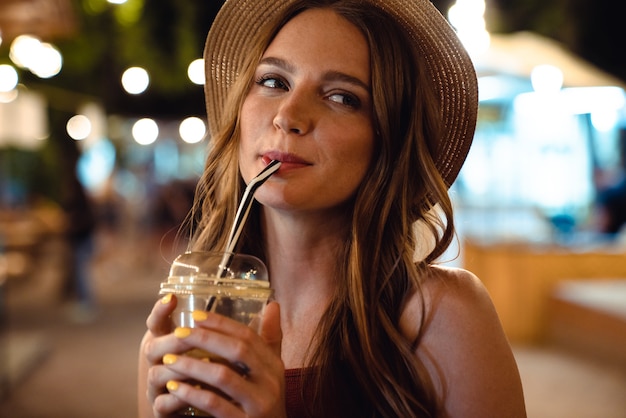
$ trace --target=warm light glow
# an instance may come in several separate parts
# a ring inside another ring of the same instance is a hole
[[[14,67],[8,64],[0,65],[0,92],[6,93],[14,90],[17,85],[18,81],[18,74]]]
[[[30,91],[18,85],[18,87],[6,95],[15,96],[12,101],[7,105],[0,106],[0,144],[10,145],[14,145],[21,149],[28,149],[35,150],[41,147],[44,142],[43,140],[49,136],[48,125],[48,105],[45,97],[41,94]],[[0,161],[0,167],[4,168],[3,163]]]
[[[41,47],[41,41],[36,37],[29,35],[20,35],[15,38],[11,44],[9,55],[10,59],[19,67],[28,69],[36,59]]]
[[[134,139],[138,144],[143,145],[147,145],[151,144],[155,142],[157,138],[159,133],[159,129],[157,123],[152,119],[148,118],[144,118],[139,120],[133,125],[132,130],[132,135]]]
[[[29,70],[34,74],[41,78],[49,78],[58,74],[61,70],[63,61],[62,56],[58,49],[50,43],[43,43],[36,37],[29,35],[20,35],[13,40],[10,49],[9,57],[17,66]]]
[[[49,78],[58,74],[61,70],[63,61],[61,53],[52,45],[47,43],[41,43],[39,49],[37,56],[30,65],[30,71],[34,74],[41,78]]]
[[[144,92],[147,88],[149,84],[150,80],[148,72],[144,69],[140,67],[131,67],[126,70],[123,74],[121,79],[122,85],[126,92],[130,94],[139,94]]]
[[[204,85],[205,83],[204,61],[202,58],[198,58],[190,63],[187,73],[190,80],[195,84],[200,85]]]
[[[448,12],[448,19],[451,24],[455,28],[460,39],[470,55],[474,55],[484,52],[488,49],[490,42],[490,36],[486,29],[484,17],[485,7],[485,0],[457,0],[455,4],[451,6]]]
[[[91,128],[92,128],[90,120],[86,116],[82,115],[75,115],[67,121],[66,129],[68,134],[72,139],[77,140],[83,140],[87,138],[91,132]]]
[[[107,0],[109,4],[110,3],[113,4],[117,4],[117,5],[126,3],[127,0]]]
[[[563,84],[563,72],[557,67],[550,65],[538,65],[531,72],[531,81],[534,91],[538,93],[545,93],[558,92],[561,88]]]
[[[189,117],[182,121],[179,127],[179,132],[181,137],[185,142],[190,143],[196,143],[202,141],[206,132],[206,128],[203,120],[197,117]]]
[[[4,92],[0,91],[0,103],[10,103],[17,99],[19,94],[18,89],[16,88],[10,91],[6,92]]]

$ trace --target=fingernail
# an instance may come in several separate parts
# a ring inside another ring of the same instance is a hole
[[[192,312],[192,317],[194,320],[195,321],[203,321],[207,319],[208,315],[206,311],[198,310]]]
[[[166,388],[171,392],[178,390],[179,386],[179,383],[175,381],[171,380],[166,383]]]
[[[170,303],[172,298],[172,294],[167,294],[161,298],[161,302],[162,304],[166,304]]]
[[[162,357],[163,364],[168,365],[174,364],[178,359],[178,356],[173,354],[167,354]]]
[[[175,336],[178,338],[184,338],[188,337],[191,333],[191,328],[185,327],[177,327],[174,331]]]

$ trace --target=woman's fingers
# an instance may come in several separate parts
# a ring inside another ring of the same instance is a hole
[[[188,377],[180,382],[187,386],[175,395],[188,402],[208,402],[210,406],[203,404],[207,411],[216,416],[232,416],[220,415],[224,408],[231,409],[232,405],[224,406],[214,394],[220,395],[230,403],[238,405],[250,416],[281,416],[284,408],[284,368],[280,355],[280,345],[281,337],[278,305],[274,304],[270,309],[261,331],[265,335],[259,335],[247,326],[219,315],[203,312],[194,314],[195,328],[177,328],[173,334],[190,347],[196,347],[191,355],[166,354],[163,359],[164,365],[174,371]],[[190,391],[187,385],[189,380],[195,380],[207,385],[205,392],[213,391],[204,398],[200,397],[202,392]]]
[[[248,371],[251,375],[260,370],[271,369],[275,372],[282,369],[282,362],[275,348],[266,343],[262,337],[249,327],[221,315],[204,312],[193,312],[196,328],[177,328],[173,333],[188,345],[202,349],[231,364],[237,365],[241,375]]]
[[[282,384],[274,385],[278,390],[269,390],[273,386],[267,384],[268,379],[259,379],[252,376],[248,377],[240,375],[228,365],[206,361],[182,355],[165,355],[163,367],[171,368],[173,375],[162,374],[159,378],[159,382],[167,376],[179,376],[168,380],[165,384],[167,392],[156,394],[153,404],[156,411],[164,416],[177,410],[184,405],[190,405],[217,418],[246,417],[280,417],[285,416]],[[170,396],[176,397],[175,402]]]
[[[146,321],[147,328],[154,336],[164,335],[172,331],[172,325],[170,316],[176,307],[177,301],[174,295],[169,294],[164,296],[156,302],[151,312]]]
[[[174,334],[170,333],[163,336],[156,337],[149,332],[144,339],[143,344],[142,342],[143,355],[147,360],[150,365],[156,365],[160,364],[163,356],[168,353],[181,353],[187,351],[192,348],[184,339],[179,338]]]
[[[240,391],[250,391],[250,375],[241,375],[241,370],[222,359],[210,359],[211,355],[207,354],[201,358],[195,356],[191,357],[186,355],[166,354],[163,358],[163,363],[173,372],[178,373],[190,380],[200,382],[208,388],[217,388],[223,391],[227,395],[232,395]]]
[[[153,406],[155,415],[164,417],[174,412],[182,405],[192,405],[217,417],[251,416],[282,416],[284,412],[284,368],[280,355],[281,336],[279,304],[271,303],[266,307],[259,334],[251,328],[236,321],[217,314],[201,311],[194,312],[195,328],[177,328],[172,332],[169,317],[175,307],[176,297],[165,297],[156,303],[147,321],[149,331],[144,348],[144,354],[151,364],[148,374],[148,397]]]
[[[147,379],[148,384],[147,395],[150,402],[154,402],[158,396],[166,392],[165,387],[167,382],[171,380],[176,380],[185,379],[186,377],[172,369],[161,365],[153,366],[148,370]]]
[[[216,392],[200,388],[196,385],[181,381],[172,380],[167,383],[167,387],[169,396],[173,396],[184,405],[189,405],[207,413],[216,418],[233,418],[251,416],[243,412],[240,406],[235,403],[231,400]],[[172,405],[168,399],[167,409]]]
[[[169,378],[165,384],[168,394],[175,396],[178,401],[185,405],[191,405],[216,417],[229,417],[244,416],[241,408],[234,402],[229,393],[248,393],[255,390],[245,379],[227,365],[213,362],[208,359],[208,355],[202,356],[196,351],[194,356],[168,354],[163,357],[163,364],[170,369],[170,373],[161,373],[157,379],[158,384],[165,378]],[[177,405],[169,398],[161,399],[162,395],[158,393],[154,405],[161,412],[169,412],[172,405]]]
[[[187,407],[189,404],[175,395],[168,392],[164,392],[166,393],[161,394],[152,402],[154,415],[155,418],[169,418],[178,411],[182,409]]]

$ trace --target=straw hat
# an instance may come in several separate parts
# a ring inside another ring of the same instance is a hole
[[[417,54],[425,56],[429,72],[440,99],[440,107],[444,123],[445,134],[437,149],[434,159],[440,173],[449,186],[454,181],[468,153],[473,137],[476,121],[478,104],[477,80],[472,62],[453,29],[429,0],[362,0],[384,10],[405,28]],[[216,17],[207,38],[205,49],[206,80],[205,89],[210,134],[214,134],[230,86],[235,79],[250,46],[250,42],[260,28],[296,0],[226,0]]]

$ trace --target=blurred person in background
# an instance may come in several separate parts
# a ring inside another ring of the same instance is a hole
[[[66,268],[61,290],[63,300],[68,303],[67,310],[70,319],[77,322],[89,322],[96,318],[96,303],[91,274],[91,263],[95,248],[94,241],[97,221],[94,204],[87,191],[78,176],[77,167],[80,156],[80,152],[74,140],[65,139],[60,154],[61,161],[60,186],[60,205],[65,215],[64,230],[64,235],[68,246]]]

